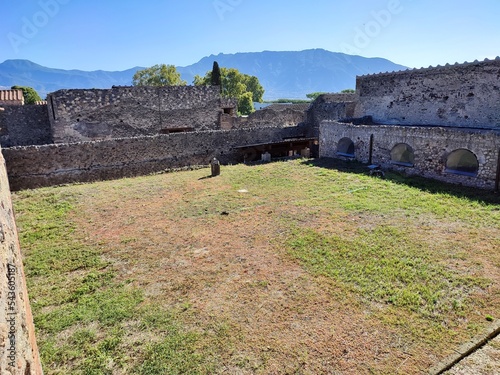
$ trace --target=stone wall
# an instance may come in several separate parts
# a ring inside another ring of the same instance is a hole
[[[2,147],[6,147],[30,145],[39,145],[52,143],[50,124],[48,113],[48,109],[46,105],[21,105],[17,106],[5,106],[3,111],[0,111],[0,142]]]
[[[0,274],[2,275],[0,283],[0,374],[23,375],[42,375],[42,370],[35,337],[33,322],[28,296],[16,226],[12,206],[10,190],[3,158],[0,154]]]
[[[109,89],[60,90],[48,95],[49,114],[55,143],[63,143],[116,138],[145,136],[165,133],[177,129],[208,130],[219,129],[219,116],[222,109],[219,87],[209,86],[176,86],[154,87],[139,86],[135,87],[114,87]]]
[[[245,117],[241,117],[233,119],[233,128],[245,128],[268,127],[278,126],[279,127],[285,127],[296,126],[307,121],[307,116],[306,112],[309,104],[275,104],[256,111]]]
[[[462,127],[477,127],[500,128],[500,57],[495,60],[424,69],[416,69],[391,73],[387,73],[357,77],[356,88],[359,95],[359,102],[356,108],[355,117],[372,116],[376,123],[385,124],[412,125],[432,125]]]
[[[128,138],[64,144],[7,148],[2,150],[6,161],[11,188],[15,190],[68,183],[110,179],[148,174],[168,169],[196,165],[206,165],[213,157],[217,157],[223,164],[243,162],[243,156],[235,147],[263,143],[278,142],[286,139],[304,136],[305,127],[268,127],[264,128],[229,130],[223,130],[177,133],[145,137]]]
[[[323,121],[320,127],[320,157],[347,158],[338,154],[338,143],[343,138],[349,138],[354,144],[354,159],[365,163],[369,161],[370,136],[373,135],[372,163],[381,165],[385,168],[397,170],[410,175],[418,175],[443,181],[494,190],[496,177],[498,155],[500,150],[500,132],[495,130],[488,130],[419,126],[363,125],[344,124],[333,121]],[[446,170],[446,161],[451,152],[460,149],[470,150],[477,158],[479,165],[477,176],[470,176],[453,173]],[[391,151],[395,145],[403,143],[408,145],[414,150],[414,162],[412,166],[397,165],[391,159]]]
[[[357,98],[356,94],[323,94],[318,97],[311,105],[307,113],[307,121],[310,125],[312,129],[312,136],[318,136],[320,124],[322,121],[329,120],[336,120],[353,117]]]

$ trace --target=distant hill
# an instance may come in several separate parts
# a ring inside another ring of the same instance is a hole
[[[109,88],[113,85],[131,85],[132,77],[135,72],[141,68],[134,68],[123,71],[114,72],[102,71],[103,70],[95,71],[68,70],[48,68],[34,63],[28,60],[7,60],[0,64],[0,85],[10,87],[13,85],[17,85],[33,87],[43,99],[47,94],[65,88]]]
[[[213,61],[217,61],[221,67],[235,68],[243,73],[257,76],[265,90],[264,99],[269,100],[284,98],[299,98],[304,99],[306,94],[314,92],[336,92],[349,88],[355,88],[355,76],[379,72],[403,70],[407,68],[382,58],[368,58],[332,52],[321,49],[312,49],[298,52],[276,52],[268,51],[253,53],[222,54],[205,57],[196,63],[185,67],[176,67],[183,77],[190,85],[195,75],[203,75],[212,69]],[[90,71],[53,69],[39,65],[27,60],[7,60],[0,64],[0,86],[24,85],[35,88],[43,98],[51,92],[64,88],[109,88],[114,85],[131,85],[133,74],[143,67],[137,67],[122,71]]]

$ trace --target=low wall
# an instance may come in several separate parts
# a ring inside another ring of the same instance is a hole
[[[30,145],[38,145],[47,144],[52,142],[50,123],[48,115],[48,110],[46,105],[17,105],[15,106],[5,106],[3,111],[0,112],[0,142],[2,147],[8,147]]]
[[[41,375],[42,371],[36,343],[33,322],[28,296],[16,226],[12,206],[11,198],[4,160],[0,154],[0,272],[2,276],[0,283],[0,374]]]
[[[284,139],[304,136],[305,127],[269,127],[264,128],[178,133],[145,137],[127,138],[67,144],[54,144],[48,145],[6,148],[2,150],[6,161],[11,189],[16,190],[68,183],[110,179],[149,174],[167,169],[196,165],[206,165],[213,157],[217,157],[222,163],[234,163],[243,161],[243,157],[234,147],[252,144],[278,142]]]
[[[375,125],[357,125],[340,123],[332,121],[323,121],[320,127],[320,157],[346,158],[338,154],[338,143],[343,138],[350,138],[354,144],[354,159],[365,163],[369,161],[370,136],[373,135],[372,163],[381,165],[385,168],[397,170],[410,175],[418,175],[443,181],[494,190],[496,177],[498,155],[500,148],[500,131],[490,130],[417,126]],[[449,154],[456,149],[465,149],[471,151],[477,158],[479,165],[477,176],[469,176],[446,172],[446,161]],[[410,146],[414,152],[414,161],[413,166],[405,166],[394,164],[391,160],[391,151],[396,144],[404,143]]]

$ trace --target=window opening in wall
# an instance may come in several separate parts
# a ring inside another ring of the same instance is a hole
[[[410,167],[414,167],[414,151],[409,145],[404,143],[401,143],[394,146],[391,151],[391,163],[393,164],[405,166]]]
[[[349,138],[346,137],[341,139],[338,143],[337,150],[337,154],[341,156],[351,157],[355,157],[355,147],[353,141]]]
[[[451,152],[448,156],[446,162],[446,167],[445,171],[451,173],[464,175],[471,176],[476,176],[479,168],[479,164],[477,158],[474,153],[466,149],[458,149]]]

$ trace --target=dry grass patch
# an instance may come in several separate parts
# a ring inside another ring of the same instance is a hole
[[[420,374],[487,325],[486,316],[500,311],[500,212],[497,198],[472,196],[471,191],[389,174],[386,181],[360,174],[357,164],[322,165],[312,162],[294,161],[261,165],[224,167],[221,176],[207,179],[208,169],[17,193],[15,199],[34,313],[46,373],[245,374]]]

